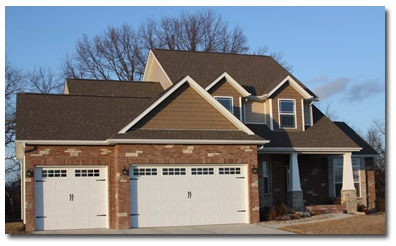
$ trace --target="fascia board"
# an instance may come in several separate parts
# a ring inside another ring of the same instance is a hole
[[[109,143],[114,144],[118,143],[149,144],[256,144],[254,145],[261,144],[265,144],[269,142],[269,140],[208,140],[204,139],[200,140],[192,139],[108,139]]]
[[[258,151],[263,152],[337,152],[341,153],[348,152],[353,152],[362,150],[362,148],[360,147],[333,147],[294,147],[283,147],[285,148],[279,147],[265,147],[261,149]]]
[[[289,81],[291,86],[299,92],[304,98],[305,99],[312,99],[313,97],[313,96],[306,92],[306,90],[299,85],[299,84],[289,75],[283,80],[267,94],[267,97],[269,97],[273,94],[284,84]]]
[[[231,85],[234,89],[235,89],[245,97],[246,97],[252,94],[248,92],[235,80],[226,72],[225,72],[221,75],[214,81],[205,88],[206,91],[208,91],[221,80],[221,79],[226,78],[226,79]]]
[[[93,140],[16,140],[15,143],[21,143],[33,145],[109,145],[109,142],[106,140],[97,140],[99,141]]]

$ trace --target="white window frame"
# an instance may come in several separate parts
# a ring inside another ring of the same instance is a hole
[[[231,107],[232,111],[230,111],[233,115],[234,113],[234,108],[233,97],[231,96],[214,96],[215,99],[221,104],[217,99],[220,98],[231,99]],[[223,105],[222,105],[223,107],[225,106]],[[227,107],[226,109],[228,110]]]
[[[265,125],[267,124],[266,119],[266,102],[264,102],[263,105],[263,110],[264,108],[263,112],[264,120],[263,122],[251,122],[247,121],[246,114],[246,103],[243,104],[244,119],[244,123],[249,124],[254,124]],[[249,102],[253,103],[253,101],[246,101]]]
[[[262,166],[262,174],[263,182],[266,182],[264,178],[267,178],[267,183],[268,191],[267,193],[264,189],[264,195],[270,195],[271,193],[271,183],[270,179],[271,181],[270,168],[270,163],[268,159],[263,159],[261,164]],[[268,163],[267,164],[267,176],[264,176],[264,162]]]
[[[297,121],[296,100],[294,99],[279,98],[278,101],[278,121],[279,129],[297,129]],[[293,115],[294,117],[294,126],[296,127],[283,127],[282,128],[280,119],[281,115]],[[281,101],[293,101],[294,105],[293,104],[293,109],[294,113],[281,113],[280,104]]]
[[[356,197],[358,198],[362,198],[361,180],[360,167],[361,167],[360,162],[360,158],[352,158],[352,168],[357,167],[358,167],[358,176],[359,180],[360,181],[356,182],[354,180],[354,186],[357,182],[358,184],[359,188],[359,196]],[[337,160],[341,160],[341,167],[343,172],[343,158],[341,157],[339,158],[334,158],[332,159],[333,171],[333,179],[334,193],[334,197],[336,197],[336,192],[337,194],[336,188],[336,184],[341,184],[342,186],[342,181],[340,182],[336,182],[335,175],[335,169],[340,167],[336,165],[335,161]],[[357,164],[354,164],[354,160],[357,160]]]

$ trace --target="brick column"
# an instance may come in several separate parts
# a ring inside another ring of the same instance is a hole
[[[299,170],[298,163],[298,155],[297,153],[293,153],[291,154],[290,155],[290,168],[291,174],[290,178],[291,178],[289,185],[288,198],[288,205],[292,207],[294,209],[299,211],[303,211],[304,210],[303,197],[303,193],[301,189]]]
[[[130,229],[130,205],[129,196],[130,192],[129,183],[129,176],[123,174],[124,167],[129,170],[129,164],[126,160],[124,151],[120,151],[120,147],[118,144],[115,148],[115,162],[113,176],[114,194],[115,202],[115,210],[113,215],[115,218],[115,224],[114,222],[115,229]]]
[[[343,157],[343,183],[341,193],[341,204],[345,205],[348,213],[353,213],[357,212],[356,190],[354,186],[353,174],[352,163],[351,153],[345,153]]]
[[[375,183],[375,178],[374,163],[374,159],[372,158],[365,158],[366,171],[367,189],[368,202],[367,207],[370,209],[374,209],[375,207],[376,194]]]

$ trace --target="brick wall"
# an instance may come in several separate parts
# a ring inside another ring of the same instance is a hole
[[[365,158],[366,172],[366,177],[367,175],[366,181],[367,179],[368,198],[368,203],[369,201],[368,207],[372,210],[375,206],[376,195],[375,186],[375,178],[374,163],[374,159],[372,158]]]
[[[122,170],[132,164],[227,164],[247,164],[249,191],[249,197],[250,223],[254,223],[259,222],[259,198],[258,175],[251,173],[251,169],[257,166],[257,150],[255,145],[246,146],[236,145],[228,145],[224,146],[214,145],[197,145],[193,146],[181,145],[118,145],[114,146],[27,146],[25,155],[26,161],[26,170],[34,170],[34,166],[77,165],[101,165],[108,166],[109,184],[109,227],[115,229],[125,229],[130,228],[129,205],[129,177],[122,175]],[[34,231],[34,178],[26,179],[26,231]]]
[[[313,155],[298,155],[299,163],[299,169],[301,186],[303,191],[303,197],[305,205],[313,205],[328,204],[330,199],[328,192],[328,171],[327,158]]]

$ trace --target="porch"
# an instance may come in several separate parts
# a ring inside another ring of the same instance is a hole
[[[327,205],[325,210],[334,210],[341,213],[344,209],[351,213],[356,212],[358,203],[369,209],[374,208],[375,196],[375,189],[370,184],[374,183],[373,159],[368,157],[353,155],[350,153],[336,153],[326,154],[302,153],[292,152],[290,153],[259,153],[258,157],[259,169],[259,187],[260,209],[267,207],[271,207],[276,203],[280,202],[285,204],[289,207],[299,211],[305,210],[308,206]]]

